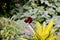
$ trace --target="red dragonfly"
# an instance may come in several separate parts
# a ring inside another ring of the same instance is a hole
[[[25,17],[26,19],[25,18],[25,23],[29,23],[30,24],[33,20],[33,18],[29,17]]]

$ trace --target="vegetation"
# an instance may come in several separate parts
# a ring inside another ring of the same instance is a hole
[[[20,0],[0,0],[0,40],[60,40],[59,36],[60,38],[60,1],[58,0],[22,0],[24,1]]]
[[[41,24],[38,22],[36,26],[37,30],[37,32],[34,32],[34,36],[35,40],[55,40],[56,38],[54,34],[56,30],[57,32],[57,28],[55,29],[51,29],[53,25],[53,20],[51,20],[47,26],[47,28],[45,22],[44,22],[42,27]]]

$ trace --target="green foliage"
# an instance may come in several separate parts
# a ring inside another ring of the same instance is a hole
[[[2,39],[6,40],[10,40],[17,39],[15,40],[20,39],[19,33],[20,35],[20,31],[19,27],[15,21],[2,17],[3,18],[0,18],[1,19],[0,22],[0,29],[1,27],[0,32],[0,36],[1,34],[0,38],[3,38],[0,40],[4,40]]]
[[[14,15],[11,19],[13,19],[13,20],[25,20],[25,18],[23,17],[28,16],[28,17],[32,17],[33,18],[33,21],[32,24],[34,28],[34,23],[35,23],[35,21],[39,21],[40,23],[43,23],[45,20],[47,25],[50,20],[50,19],[54,19],[54,25],[53,25],[54,27],[60,27],[60,11],[59,11],[60,10],[60,4],[59,3],[60,3],[60,1],[57,0],[39,0],[37,1],[37,0],[29,0],[23,7],[21,7],[22,9],[20,10],[20,13],[17,13],[17,15]],[[23,24],[23,22],[21,24]],[[60,31],[60,28],[59,31]],[[34,23],[33,22],[34,22]]]
[[[0,34],[1,35],[0,38],[2,38],[2,39],[10,40],[12,36],[13,38],[15,38],[15,40],[20,40],[21,37],[25,37],[28,38],[28,35],[26,36],[26,35],[22,35],[22,34],[20,35],[20,33],[24,31],[25,32],[25,30],[24,29],[26,28],[24,26],[27,26],[26,23],[24,21],[25,20],[25,16],[32,17],[33,18],[33,22],[31,23],[32,24],[32,26],[35,26],[35,21],[39,21],[40,23],[43,23],[45,20],[47,25],[50,20],[50,19],[54,19],[54,21],[55,23],[54,23],[54,27],[60,27],[60,1],[59,0],[24,0],[22,1],[22,0],[10,0],[9,2],[8,0],[4,0],[4,1],[0,0],[0,17],[2,16],[4,16],[4,17],[9,17],[9,18],[4,18],[2,17],[2,18],[0,18]],[[29,36],[29,38],[31,39],[32,36]],[[11,17],[11,19],[9,19]],[[12,30],[14,30],[12,31]],[[15,20],[15,21],[14,20]],[[24,27],[24,28],[23,28]],[[23,31],[22,31],[23,30]],[[30,30],[29,30],[30,31]],[[28,33],[29,34],[29,33]],[[22,35],[22,36],[21,36]],[[3,37],[2,37],[3,36]]]
[[[12,15],[9,13],[11,9],[14,9],[12,8],[16,6],[15,5],[13,1],[11,0],[0,0],[0,18],[1,16],[8,17]]]
[[[25,25],[26,26],[28,25],[24,24],[25,23],[24,22],[20,20],[16,21],[12,20],[8,18],[0,17],[0,40],[14,40],[12,39],[16,40],[20,40],[21,39],[22,40],[23,37],[23,39],[28,38],[28,39],[31,38],[32,40],[32,36],[31,36],[29,32],[28,34],[29,29],[27,32],[27,30],[24,26]],[[23,23],[22,24],[22,22],[23,22]],[[29,36],[28,37],[28,35],[29,35]],[[22,26],[22,25],[23,25],[23,26]]]
[[[8,17],[12,17],[13,15],[18,13],[20,11],[18,9],[23,6],[27,1],[28,3],[28,0],[22,0],[24,1],[20,0],[0,0],[0,18],[1,16]]]
[[[22,9],[21,9],[22,11],[20,11],[20,13],[17,13],[17,15],[15,15],[11,18],[15,20],[17,19],[20,19],[21,20],[21,19],[24,19],[25,16],[29,16],[29,17],[32,17],[34,20],[33,21],[35,20],[41,22],[42,24],[45,21],[48,23],[48,22],[50,19],[56,19],[54,20],[55,21],[55,25],[59,24],[59,21],[60,21],[59,19],[60,19],[59,17],[60,17],[60,12],[59,11],[60,10],[60,4],[59,3],[60,3],[60,1],[57,0],[38,0],[37,2],[36,0],[29,0],[27,4],[25,4],[22,8]],[[58,22],[56,23],[56,21]],[[59,20],[59,21],[58,21]],[[58,26],[59,26],[59,25]]]

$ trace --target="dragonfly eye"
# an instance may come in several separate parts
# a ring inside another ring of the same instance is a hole
[[[26,17],[25,22],[25,23],[29,23],[29,24],[34,20],[30,17]]]

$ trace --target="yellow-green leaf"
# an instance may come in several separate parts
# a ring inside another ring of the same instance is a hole
[[[53,19],[52,19],[47,26],[45,30],[45,33],[49,33],[49,32],[51,29],[54,23]]]
[[[41,36],[42,32],[42,27],[40,23],[38,21],[36,25],[36,26],[38,34]]]
[[[60,40],[60,33],[58,33],[58,40]]]
[[[50,36],[48,36],[50,37],[46,39],[48,40],[55,40],[56,37],[52,35]]]

